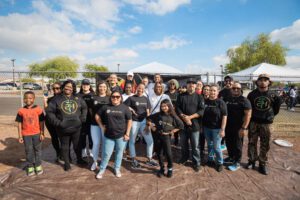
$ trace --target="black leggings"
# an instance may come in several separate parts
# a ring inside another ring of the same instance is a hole
[[[70,142],[72,142],[73,146],[73,148],[75,152],[77,159],[77,160],[81,160],[82,159],[81,154],[81,150],[79,147],[79,142],[80,132],[80,128],[79,130],[73,133],[69,134],[59,134],[59,136],[61,143],[61,153],[63,158],[65,162],[65,165],[70,165],[69,155],[70,153]]]
[[[172,168],[173,166],[172,152],[171,147],[171,136],[169,135],[159,135],[157,141],[157,151],[159,164],[161,168],[164,168],[163,156],[165,155],[167,159],[168,164],[167,166],[168,168]]]
[[[49,133],[51,137],[51,141],[54,148],[56,152],[57,157],[61,156],[60,155],[60,145],[61,147],[58,135],[56,130],[54,126],[49,123],[47,119],[45,121],[46,128],[47,128]]]
[[[90,128],[91,130],[91,124],[87,122],[85,123],[83,123],[82,126],[80,136],[79,143],[80,141],[80,149],[85,149],[86,147],[86,136],[88,136],[89,149],[92,149],[93,145],[92,139],[91,137],[91,133]]]
[[[243,137],[241,137],[239,136],[239,132],[240,128],[232,127],[228,127],[227,129],[226,127],[225,136],[226,144],[229,157],[233,159],[236,162],[241,162],[242,154],[243,141]]]

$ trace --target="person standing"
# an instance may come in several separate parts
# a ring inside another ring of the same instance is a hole
[[[155,92],[154,89],[155,91],[155,85],[156,83],[160,83],[164,89],[166,89],[166,85],[163,82],[163,80],[160,74],[158,74],[158,73],[154,75],[154,79],[153,80],[154,82],[148,84],[147,87],[148,91],[145,93],[148,94],[149,98],[151,95],[152,97]]]
[[[118,84],[118,79],[116,74],[112,74],[110,75],[108,80],[109,80],[110,91],[112,92],[117,91],[121,94],[123,94],[123,90]]]
[[[132,83],[126,83],[125,88],[124,94],[122,94],[123,102],[125,102],[129,97],[134,95],[132,92]]]
[[[151,106],[149,100],[144,95],[145,86],[142,83],[138,85],[137,90],[137,94],[130,97],[125,101],[125,105],[129,106],[130,111],[131,109],[132,115],[132,128],[131,126],[129,145],[130,156],[132,160],[132,165],[131,163],[132,168],[137,169],[135,168],[140,168],[140,164],[139,163],[136,159],[136,154],[135,145],[137,134],[140,133],[143,137],[146,143],[147,147],[147,155],[148,161],[145,163],[150,166],[157,166],[156,162],[154,162],[152,158],[153,152],[153,140],[151,132],[145,130],[146,124],[146,117],[148,117],[150,113]]]
[[[168,91],[165,92],[165,94],[167,94],[170,98],[173,106],[176,112],[176,106],[175,108],[176,104],[177,98],[179,94],[178,92],[179,84],[177,80],[176,79],[172,79],[168,81]],[[177,130],[174,134],[174,144],[177,145],[178,145],[179,141],[179,133]]]
[[[158,135],[158,141],[157,139],[158,147],[158,157],[160,168],[157,174],[158,177],[161,177],[165,171],[163,159],[164,154],[165,154],[168,162],[167,167],[167,172],[166,177],[171,178],[173,174],[173,162],[171,146],[171,135],[183,129],[184,127],[183,123],[176,114],[174,108],[169,100],[166,99],[161,102],[160,107],[160,112],[150,116],[147,122],[147,128],[151,128],[152,132]]]
[[[202,124],[202,120],[203,119],[199,118],[200,130],[199,144],[200,150],[200,154],[202,160],[204,158],[205,142],[205,136]],[[202,93],[201,94],[204,100],[204,101],[209,98],[209,96],[210,86],[208,85],[204,85],[202,89]]]
[[[295,111],[294,106],[295,108],[296,96],[296,92],[295,87],[293,84],[290,88],[289,93],[288,91],[289,99],[289,103],[288,110],[292,111],[293,112]]]
[[[70,80],[66,80],[62,85],[62,93],[52,100],[49,104],[46,110],[46,114],[49,116],[50,123],[54,125],[58,134],[59,138],[61,142],[61,153],[63,157],[64,161],[64,170],[68,172],[71,168],[69,157],[70,147],[70,141],[72,141],[73,147],[76,154],[78,164],[87,164],[82,158],[81,150],[79,142],[81,128],[86,119],[87,113],[87,106],[84,100],[76,95],[76,85],[74,81]]]
[[[196,86],[196,93],[200,95],[202,94],[202,92],[203,84],[201,80],[198,80]]]
[[[91,110],[93,103],[93,97],[95,94],[93,88],[92,88],[89,80],[87,79],[83,79],[81,83],[81,85],[79,93],[77,95],[83,99],[86,102],[88,110],[86,120],[82,125],[79,142],[80,144],[79,143],[82,153],[82,157],[87,157],[89,151],[90,156],[93,157],[92,151],[93,143],[91,136],[91,121],[92,115]],[[86,140],[88,137],[88,147],[86,147]]]
[[[56,162],[60,162],[59,161],[61,158],[60,150],[61,146],[60,143],[59,138],[56,131],[55,126],[51,124],[49,119],[47,115],[45,117],[45,124],[51,137],[51,139],[52,145],[55,150],[56,154]],[[44,106],[45,111],[51,101],[58,95],[61,94],[61,84],[58,82],[56,82],[52,84],[53,96],[49,98],[48,96],[44,96],[44,102],[43,100]]]
[[[218,98],[219,86],[215,84],[210,86],[210,93],[209,97],[205,102],[205,109],[202,122],[203,126],[204,132],[208,146],[208,165],[213,166],[215,163],[213,154],[217,155],[216,156],[216,170],[220,173],[223,169],[223,156],[221,148],[221,140],[225,135],[225,130],[227,119],[227,108],[225,103],[222,99]]]
[[[201,161],[199,147],[199,132],[200,128],[199,123],[199,117],[202,117],[203,113],[204,105],[204,101],[201,95],[198,95],[195,91],[196,86],[196,82],[193,78],[187,79],[187,92],[183,93],[178,96],[177,101],[176,107],[178,115],[180,116],[184,123],[184,130],[181,135],[181,139],[182,153],[181,158],[179,162],[182,164],[186,163],[189,158],[189,140],[192,148],[192,155],[193,167],[196,172],[199,172],[201,169]]]
[[[249,168],[255,169],[255,164],[258,159],[259,163],[259,172],[265,175],[268,175],[267,162],[268,158],[267,155],[270,148],[271,131],[270,127],[275,117],[279,112],[281,104],[281,101],[279,97],[276,93],[269,90],[271,83],[270,76],[267,74],[260,74],[256,82],[257,88],[248,94],[248,98],[251,103],[252,109],[252,115],[249,127],[248,142],[248,155],[249,161],[247,166],[248,170]],[[257,149],[257,142],[259,137],[260,139],[260,151],[258,156]]]
[[[19,143],[24,143],[27,165],[26,172],[27,170],[27,176],[31,176],[35,174],[39,175],[43,173],[42,163],[41,158],[42,146],[42,142],[44,139],[44,114],[42,109],[38,106],[34,104],[35,99],[35,95],[33,91],[28,91],[24,93],[24,102],[25,106],[19,109],[16,117],[16,121],[18,124],[18,132],[19,140],[18,138]]]
[[[125,80],[123,79],[120,84],[120,86],[124,92],[127,84],[131,84],[132,88],[131,86],[131,93],[135,93],[136,92],[137,84],[135,80],[134,79],[134,73],[129,71],[128,70],[127,75]]]
[[[110,104],[101,108],[96,115],[97,122],[99,126],[104,132],[104,148],[103,157],[100,166],[100,170],[96,177],[98,179],[102,179],[113,151],[115,148],[115,161],[114,168],[116,177],[119,178],[122,176],[120,171],[124,149],[126,144],[130,137],[130,131],[132,124],[132,115],[128,107],[122,103],[122,96],[120,92],[114,90],[110,97]]]
[[[227,168],[232,171],[235,171],[239,169],[242,156],[243,141],[243,137],[247,135],[248,131],[248,126],[250,121],[251,115],[251,105],[249,100],[242,95],[242,88],[240,83],[234,82],[231,89],[232,91],[232,96],[226,99],[225,103],[227,104],[227,108],[228,112],[227,122],[225,132],[226,144],[229,157],[224,159],[224,164],[230,165]]]
[[[94,161],[90,169],[93,171],[97,169],[98,163],[98,159],[100,144],[101,146],[101,153],[103,153],[103,139],[104,135],[103,131],[99,126],[96,119],[96,112],[104,106],[109,104],[110,91],[106,82],[102,80],[97,84],[96,89],[96,93],[94,97],[93,98],[93,104],[91,108],[92,117],[91,118],[91,135],[93,143],[92,152],[93,157],[93,161]],[[102,155],[101,158],[103,157]]]

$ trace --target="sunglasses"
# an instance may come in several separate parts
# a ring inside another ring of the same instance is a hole
[[[240,90],[242,88],[236,87],[232,87],[232,90]]]
[[[62,88],[58,87],[54,87],[51,89],[56,90],[60,90]]]
[[[117,99],[121,98],[121,96],[111,96],[112,99]]]

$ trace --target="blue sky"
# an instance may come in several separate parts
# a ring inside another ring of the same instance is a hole
[[[220,64],[225,65],[228,61],[226,51],[230,48],[238,46],[246,38],[254,38],[260,33],[268,33],[273,41],[280,40],[284,46],[290,49],[286,58],[288,66],[300,68],[300,0],[159,0],[39,0],[32,1],[18,0],[1,0],[0,5],[0,70],[11,70],[11,58],[15,58],[16,70],[27,70],[27,66],[34,62],[41,62],[46,59],[61,55],[66,55],[75,60],[82,66],[87,63],[93,63],[108,66],[111,71],[116,71],[118,62],[120,66],[120,71],[125,71],[143,64],[156,61],[176,67],[184,72],[193,73],[215,72],[220,73]]]

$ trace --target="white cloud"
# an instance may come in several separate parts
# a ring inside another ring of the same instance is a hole
[[[114,57],[110,58],[115,60],[116,59],[120,60],[121,59],[129,59],[138,57],[138,53],[133,50],[129,49],[116,49],[115,51],[114,49],[113,56]]]
[[[280,41],[289,48],[292,49],[300,49],[300,19],[298,19],[291,25],[293,26],[286,27],[272,31],[270,35],[273,41],[277,41],[278,40]]]
[[[139,26],[135,26],[131,28],[127,31],[132,34],[137,34],[142,32],[142,28]]]
[[[152,1],[146,0],[122,0],[126,3],[133,5],[138,11],[142,13],[146,13],[160,15],[164,15],[171,12],[175,11],[178,8],[183,5],[190,4],[191,2],[191,0],[150,0]]]
[[[286,62],[287,62],[286,66],[294,68],[296,68],[300,69],[300,56],[287,56],[286,58]]]
[[[213,57],[213,61],[215,65],[215,66],[219,66],[221,65],[225,66],[225,64],[229,63],[229,57],[228,59],[227,55],[223,54],[219,55]]]
[[[176,49],[182,46],[184,46],[190,43],[190,42],[183,39],[179,37],[175,36],[166,36],[168,37],[164,37],[162,41],[152,41],[146,44],[143,44],[137,45],[137,48],[146,49],[156,50],[163,49]]]
[[[195,64],[190,64],[186,66],[185,71],[185,73],[192,74],[200,74],[204,75],[208,73],[210,74],[214,74],[219,75],[221,73],[221,69],[216,67],[206,67],[201,64],[197,63],[193,63]]]

